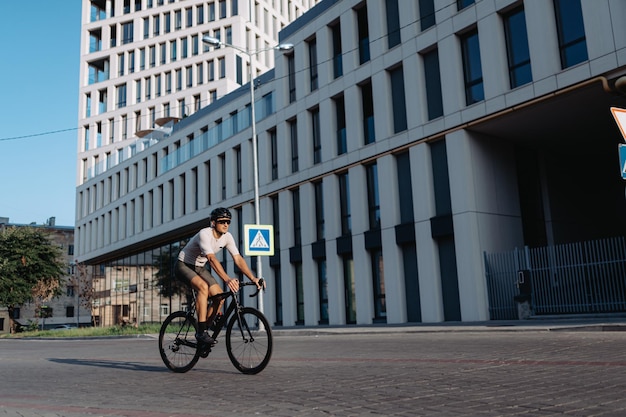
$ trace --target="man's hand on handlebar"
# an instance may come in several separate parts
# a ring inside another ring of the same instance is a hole
[[[256,284],[258,290],[262,290],[261,289],[265,290],[266,288],[266,283],[264,279],[262,278],[258,278],[255,280],[252,281]]]
[[[239,291],[239,280],[237,279],[230,279],[227,283],[228,288],[233,292],[235,292],[235,293]]]

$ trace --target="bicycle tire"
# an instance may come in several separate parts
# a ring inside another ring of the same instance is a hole
[[[197,348],[197,343],[195,339],[195,334],[197,330],[196,320],[183,311],[179,311],[171,314],[166,318],[161,327],[159,334],[159,349],[161,357],[165,365],[171,370],[177,373],[183,373],[188,371],[193,368],[198,361],[202,350]]]
[[[261,312],[251,307],[245,307],[240,310],[239,317],[236,312],[232,315],[227,327],[226,336],[226,347],[229,358],[236,369],[245,374],[256,374],[262,371],[267,365],[271,357],[273,345],[272,334],[271,329],[267,320]],[[241,326],[239,319],[241,317]]]

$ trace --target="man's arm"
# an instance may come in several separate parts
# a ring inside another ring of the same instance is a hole
[[[238,255],[234,255],[233,258],[235,265],[241,270],[243,274],[249,278],[249,279],[257,284],[257,287],[259,287],[258,280],[258,278],[254,276],[254,275],[249,268],[244,258],[239,253]]]
[[[224,269],[221,263],[213,253],[209,253],[207,256],[208,261],[211,267],[217,274],[227,285],[232,291],[237,292],[239,289],[239,280],[230,278]]]

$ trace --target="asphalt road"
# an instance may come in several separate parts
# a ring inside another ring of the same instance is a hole
[[[207,359],[203,359],[187,374],[175,374],[165,368],[158,353],[156,340],[152,337],[69,340],[0,340],[0,416],[41,417],[100,416],[104,417],[293,416],[626,416],[626,331],[548,331],[544,330],[510,331],[495,328],[488,331],[404,332],[400,329],[384,333],[299,335],[285,331],[276,336],[274,352],[269,366],[258,375],[242,375],[230,364],[222,343]]]

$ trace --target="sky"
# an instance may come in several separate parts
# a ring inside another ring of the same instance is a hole
[[[27,1],[0,0],[0,15],[4,18],[0,29],[0,217],[8,217],[10,223],[25,224],[44,224],[50,217],[55,217],[57,226],[75,226],[75,201],[80,51],[81,0],[31,0]]]

